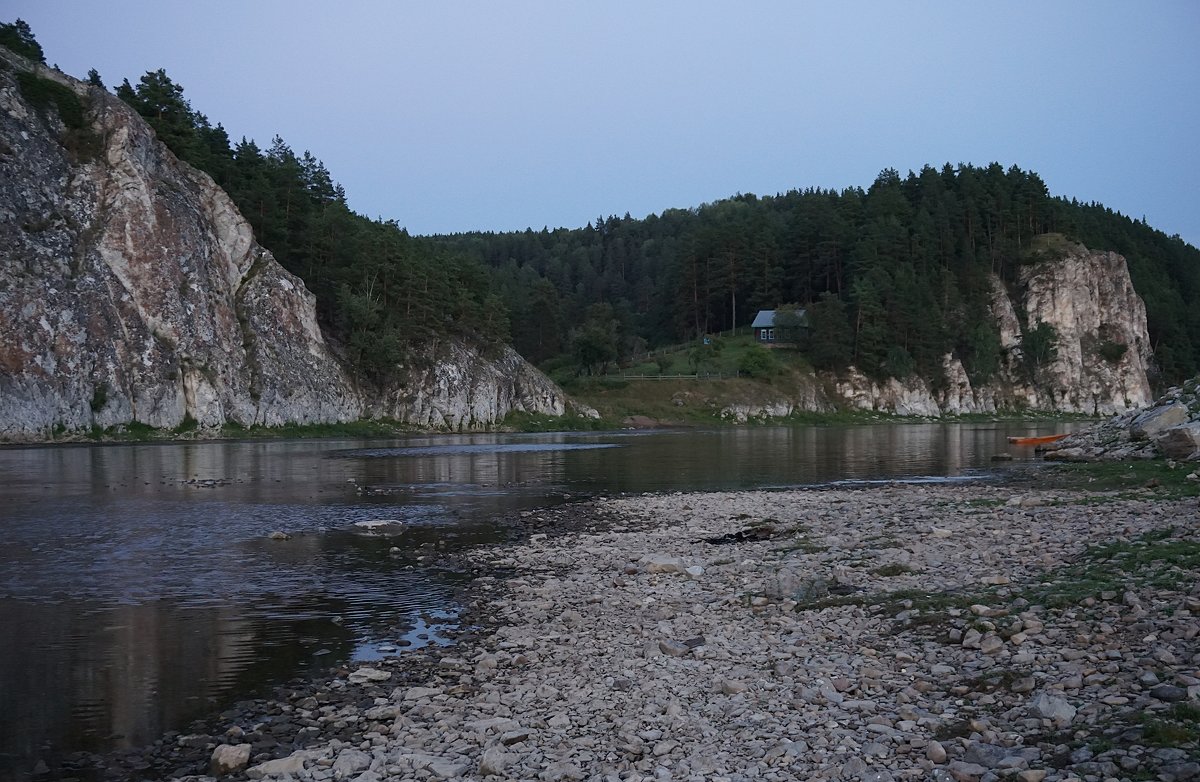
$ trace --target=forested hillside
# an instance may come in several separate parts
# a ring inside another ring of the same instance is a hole
[[[938,375],[944,353],[960,356],[973,381],[986,381],[1000,365],[1000,347],[995,322],[988,314],[990,274],[1014,285],[1022,264],[1052,259],[1064,238],[1126,255],[1136,289],[1145,300],[1160,384],[1177,381],[1200,371],[1200,249],[1097,204],[1052,197],[1038,174],[1000,165],[924,167],[919,173],[884,170],[869,188],[795,190],[773,196],[740,195],[692,209],[672,209],[641,219],[614,216],[598,219],[584,228],[411,237],[398,220],[376,221],[352,212],[324,164],[307,151],[297,155],[278,135],[265,150],[250,139],[233,143],[224,129],[193,109],[178,85],[160,69],[117,87],[116,93],[139,112],[178,156],[210,174],[234,199],[264,245],[316,294],[321,318],[356,366],[375,377],[387,373],[413,343],[446,333],[470,335],[496,345],[509,340],[527,358],[568,371],[604,365],[647,348],[749,325],[757,310],[791,304],[807,307],[811,328],[806,352],[817,368],[839,369],[852,364],[873,376]],[[1,25],[5,43],[39,60],[43,55],[27,26]],[[102,90],[101,76],[92,70],[88,80]],[[1053,334],[1043,334],[1046,350],[1053,350]]]
[[[690,210],[671,210],[639,220],[624,216],[598,219],[584,229],[462,234],[440,238],[444,246],[466,252],[497,270],[511,316],[515,346],[534,361],[544,361],[577,347],[606,335],[616,353],[688,339],[749,324],[758,309],[793,303],[808,307],[812,325],[810,356],[819,368],[839,368],[852,363],[872,375],[939,374],[943,354],[952,351],[962,358],[973,380],[986,380],[999,365],[999,344],[994,321],[987,313],[990,273],[1014,284],[1022,264],[1052,259],[1064,236],[1094,249],[1111,249],[1126,255],[1136,288],[1147,302],[1150,332],[1163,381],[1174,381],[1197,371],[1200,356],[1200,250],[1101,206],[1051,197],[1039,175],[1015,167],[947,165],[901,176],[894,170],[884,170],[869,189],[797,190],[774,196],[740,195]]]

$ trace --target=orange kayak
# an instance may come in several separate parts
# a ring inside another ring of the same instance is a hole
[[[1025,437],[1017,437],[1011,436],[1007,438],[1009,443],[1021,446],[1033,446],[1046,444],[1056,442],[1067,437],[1067,434],[1058,434],[1054,435]]]

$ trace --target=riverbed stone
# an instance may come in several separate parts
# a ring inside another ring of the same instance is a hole
[[[1037,717],[1050,720],[1059,728],[1065,727],[1071,724],[1075,717],[1077,710],[1064,697],[1043,693],[1036,694],[1029,702],[1029,710]]]
[[[1149,692],[1151,696],[1161,701],[1170,702],[1176,702],[1186,700],[1188,696],[1187,690],[1177,686],[1169,684],[1160,684],[1151,688]]]
[[[481,756],[479,767],[479,773],[484,776],[493,775],[499,776],[504,775],[505,771],[514,759],[514,755],[504,752],[499,746],[493,746],[486,749]]]
[[[688,565],[680,558],[664,554],[652,553],[644,556],[639,560],[639,564],[646,573],[684,573]]]
[[[251,754],[251,745],[243,743],[235,745],[222,744],[215,748],[210,759],[209,773],[215,778],[240,771],[248,765]]]
[[[267,761],[251,767],[246,772],[247,776],[253,780],[278,778],[285,775],[296,776],[305,769],[305,761],[309,756],[307,752],[298,751],[286,757]]]
[[[356,749],[344,749],[338,755],[332,766],[332,771],[335,779],[346,779],[368,768],[371,763],[371,756],[366,752]]]

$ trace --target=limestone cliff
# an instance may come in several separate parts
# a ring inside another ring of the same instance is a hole
[[[206,175],[177,160],[136,113],[118,99],[45,67],[34,66],[0,48],[0,439],[37,439],[54,429],[74,430],[138,423],[160,428],[176,427],[190,419],[207,428],[233,421],[246,426],[347,421],[366,416],[385,416],[425,426],[467,429],[496,423],[511,410],[561,415],[566,401],[560,390],[510,350],[493,362],[458,342],[429,347],[405,373],[405,385],[382,389],[362,385],[337,359],[317,322],[312,294],[255,242],[250,227],[226,194]]]
[[[1111,252],[1092,252],[1080,245],[1070,245],[1059,257],[1023,266],[1014,292],[993,278],[992,312],[998,326],[1002,352],[1002,368],[987,385],[973,387],[959,359],[948,354],[943,361],[944,376],[931,384],[915,377],[902,382],[891,379],[880,385],[853,371],[836,383],[837,395],[851,407],[910,415],[930,415],[995,412],[999,410],[1037,410],[1107,415],[1146,405],[1153,399],[1147,374],[1151,356],[1144,303],[1134,290],[1124,257]],[[1056,355],[1030,372],[1022,348],[1026,332],[1041,323],[1049,324],[1057,335]]]

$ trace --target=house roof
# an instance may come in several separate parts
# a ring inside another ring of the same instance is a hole
[[[751,325],[751,328],[769,328],[774,326],[775,310],[760,310]]]
[[[775,326],[775,318],[777,310],[760,310],[751,325],[751,328],[770,328]],[[799,325],[803,326],[807,324],[806,315],[806,309],[802,308],[797,308],[796,313],[799,320]]]

